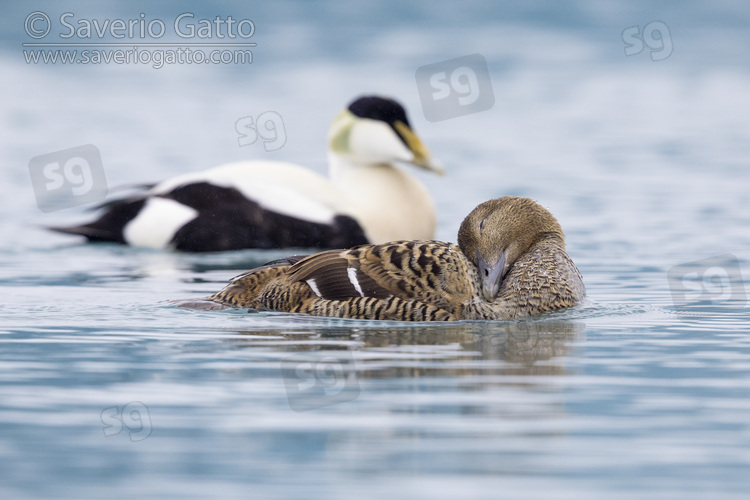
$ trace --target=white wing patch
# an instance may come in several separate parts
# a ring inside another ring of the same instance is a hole
[[[310,280],[306,280],[306,282],[317,296],[320,298],[322,298],[320,291],[317,286],[315,279],[308,279]]]
[[[365,297],[363,291],[359,283],[356,275],[357,271],[355,268],[347,267],[347,272],[349,279],[352,284],[357,292],[359,293],[361,297]]]
[[[125,240],[129,245],[161,249],[167,248],[175,234],[179,229],[198,215],[198,211],[170,199],[155,197],[147,199],[143,207],[136,217],[125,225],[123,232]]]

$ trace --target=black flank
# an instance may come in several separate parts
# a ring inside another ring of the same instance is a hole
[[[199,215],[179,229],[172,239],[172,243],[177,250],[196,252],[223,251],[251,248],[344,248],[367,243],[363,230],[355,220],[350,217],[341,215],[335,217],[332,224],[316,223],[267,210],[255,202],[246,198],[236,188],[222,187],[203,182],[183,186],[172,191],[167,197],[198,210]]]

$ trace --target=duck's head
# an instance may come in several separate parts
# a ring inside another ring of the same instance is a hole
[[[539,204],[528,198],[507,196],[485,202],[476,207],[463,221],[458,232],[458,244],[468,259],[479,268],[482,294],[485,300],[492,302],[498,294],[503,278],[517,260],[521,256],[533,245],[544,238],[558,238],[564,247],[564,235],[561,227],[553,215]]]
[[[442,175],[443,171],[438,162],[432,158],[429,152],[410,125],[403,107],[393,99],[376,96],[364,96],[355,100],[337,115],[332,124],[328,135],[329,151],[354,163],[371,164],[401,162],[408,163]]]

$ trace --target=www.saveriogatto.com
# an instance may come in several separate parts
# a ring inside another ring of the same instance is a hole
[[[133,19],[111,18],[98,19],[78,18],[73,12],[65,12],[55,19],[40,10],[27,15],[24,25],[25,31],[31,41],[22,43],[24,58],[27,64],[144,64],[159,69],[168,64],[250,64],[254,61],[252,49],[258,44],[248,41],[255,34],[255,25],[252,20],[217,16],[212,19],[197,19],[193,13],[187,12],[178,15],[173,20],[151,19],[144,13]]]

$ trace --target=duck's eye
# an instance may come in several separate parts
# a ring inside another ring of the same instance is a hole
[[[485,223],[486,219],[484,219],[480,222],[479,227],[480,233],[483,229],[483,227]]]

